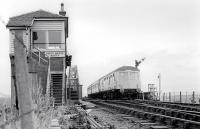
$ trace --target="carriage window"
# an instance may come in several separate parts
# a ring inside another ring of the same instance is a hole
[[[120,72],[120,76],[124,77],[126,73],[124,72]]]
[[[128,79],[128,72],[125,72],[124,74],[124,78],[127,79]]]
[[[129,79],[132,80],[134,79],[134,72],[130,72]]]
[[[120,76],[126,79],[128,79],[128,72],[122,72],[121,71]]]

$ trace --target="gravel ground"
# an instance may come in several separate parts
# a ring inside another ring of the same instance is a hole
[[[134,118],[135,120],[136,121],[139,119],[135,118],[134,117],[132,122],[131,120],[130,120],[123,118],[124,117],[119,114],[116,114],[116,112],[105,108],[95,108],[97,109],[92,109],[89,114],[93,116],[98,118],[98,120],[97,121],[103,125],[114,125],[115,129],[136,129],[136,125],[134,123]]]

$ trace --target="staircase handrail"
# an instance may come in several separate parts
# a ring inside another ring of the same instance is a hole
[[[48,96],[49,98],[50,96],[50,92],[51,80],[50,67],[50,62],[48,65],[47,79],[47,81],[46,85],[47,83],[46,88],[46,93]]]
[[[42,60],[47,63],[49,62],[49,56],[42,51],[38,48],[34,48],[31,52],[31,54],[33,54],[37,56],[39,60],[39,64],[41,61]],[[45,54],[43,55],[48,58],[48,60],[44,59],[41,55],[41,54]],[[36,52],[37,52],[39,53],[37,54]],[[35,51],[33,50],[37,50]]]

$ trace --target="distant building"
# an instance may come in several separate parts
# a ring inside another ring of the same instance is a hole
[[[28,13],[13,17],[11,17],[7,25],[10,35],[10,49],[11,69],[12,73],[11,88],[11,92],[12,104],[16,106],[17,100],[17,91],[15,77],[15,70],[14,59],[15,55],[14,48],[14,41],[16,33],[20,33],[15,30],[22,30],[20,31],[23,38],[23,42],[27,50],[27,52],[30,80],[30,86],[32,86],[33,98],[36,91],[41,88],[43,94],[47,94],[55,98],[55,105],[60,105],[65,103],[66,89],[66,74],[65,72],[67,67],[65,61],[66,63],[66,39],[68,36],[68,17],[65,16],[66,12],[64,10],[64,4],[61,4],[61,9],[59,13],[60,14],[56,14],[42,10],[40,10]]]

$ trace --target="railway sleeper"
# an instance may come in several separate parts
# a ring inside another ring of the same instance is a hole
[[[145,112],[141,112],[140,114],[140,118],[144,119],[145,117]]]
[[[130,114],[131,112],[131,110],[128,110],[124,113],[126,114]]]

